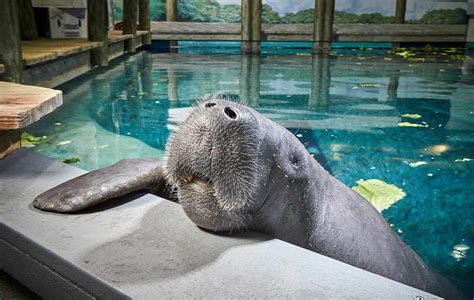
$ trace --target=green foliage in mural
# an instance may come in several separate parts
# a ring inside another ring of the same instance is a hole
[[[150,16],[152,21],[164,21],[166,18],[166,0],[150,0]],[[113,3],[114,23],[118,23],[123,21],[123,0],[114,0]]]
[[[342,11],[336,11],[334,16],[335,20],[334,23],[347,23],[370,24],[375,24],[394,23],[395,19],[393,16],[384,16],[379,13],[370,13],[358,14],[350,13]]]
[[[427,24],[465,24],[468,22],[468,18],[467,11],[461,8],[457,8],[455,9],[436,9],[426,12],[420,20],[420,23]]]
[[[239,5],[234,5],[231,4],[227,5],[223,5],[220,11],[220,17],[225,21],[223,22],[232,23],[240,23],[241,21],[241,6]]]
[[[241,21],[241,6],[234,4],[222,4],[217,0],[178,0],[178,21],[208,22],[215,22],[238,23]],[[467,10],[460,8],[453,9],[434,9],[425,13],[421,19],[417,20],[407,20],[407,23],[440,24],[466,24],[468,20]],[[291,24],[304,23],[313,23],[314,9],[306,9],[295,12],[290,12],[282,16],[268,4],[262,4],[262,23],[287,23]],[[351,24],[375,24],[394,23],[395,20],[393,16],[385,16],[380,13],[370,13],[358,14],[345,11],[335,11],[334,23]],[[152,21],[162,21],[166,19],[166,13],[165,0],[150,0]],[[122,21],[123,17],[123,0],[114,0],[114,19],[116,23]]]
[[[240,5],[227,5],[229,4],[222,5],[215,0],[178,0],[178,20],[181,21],[206,22],[226,22],[230,23],[235,22],[240,22],[241,9]]]
[[[281,19],[285,22],[282,23],[288,23],[292,24],[299,23],[312,23],[313,21],[314,13],[314,9],[304,9],[306,10],[302,10],[295,13],[288,13]]]
[[[165,21],[166,19],[166,1],[164,0],[151,0],[150,3],[151,16],[150,16],[152,21]]]
[[[263,4],[262,7],[262,23],[272,23],[270,24],[277,23],[282,23],[280,15],[275,11],[273,9],[270,5],[267,4]]]

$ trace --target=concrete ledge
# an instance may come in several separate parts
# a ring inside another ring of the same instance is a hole
[[[41,212],[31,207],[30,203],[36,195],[66,180],[84,173],[84,171],[41,156],[30,150],[20,149],[0,162],[0,267],[40,296],[47,298],[87,298],[91,297],[114,298],[174,298],[285,297],[298,298],[302,297],[366,299],[370,298],[393,299],[414,299],[417,295],[427,299],[437,299],[432,295],[267,236],[251,232],[232,236],[212,234],[199,229],[187,219],[179,205],[151,195],[138,195],[96,207],[80,214],[68,215]]]

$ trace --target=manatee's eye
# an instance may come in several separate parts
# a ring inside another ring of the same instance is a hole
[[[207,108],[208,108],[212,107],[216,105],[217,104],[212,102],[208,102],[203,105]]]

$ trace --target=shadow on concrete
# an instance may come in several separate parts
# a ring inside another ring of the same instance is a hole
[[[145,282],[175,278],[202,268],[216,261],[221,254],[233,247],[267,241],[272,238],[255,233],[249,232],[229,236],[213,234],[200,229],[184,216],[179,205],[170,208],[170,204],[162,202],[150,209],[143,218],[139,227],[134,231],[118,239],[106,243],[92,250],[83,257],[84,267],[101,278],[116,283],[130,283]]]

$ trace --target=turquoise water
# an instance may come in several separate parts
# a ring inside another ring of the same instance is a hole
[[[100,68],[58,87],[64,91],[65,102],[64,106],[25,130],[39,136],[46,136],[44,144],[36,146],[35,151],[58,159],[79,158],[78,167],[89,170],[105,167],[123,158],[146,157],[162,157],[168,137],[185,117],[197,97],[218,92],[234,97],[240,96],[259,111],[292,131],[330,172],[346,184],[353,187],[359,179],[379,179],[403,189],[407,196],[381,212],[395,231],[430,265],[466,288],[474,285],[474,137],[474,63],[473,58],[447,55],[432,58],[408,60],[398,56],[353,54],[348,50],[326,58],[313,58],[303,53],[295,55],[262,56],[174,54],[152,54],[143,52],[112,62],[109,67]]]

